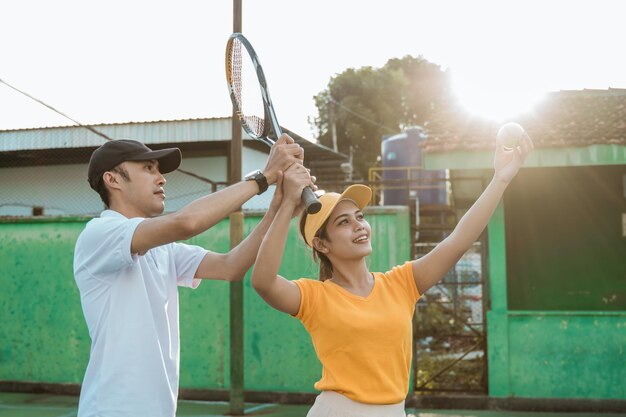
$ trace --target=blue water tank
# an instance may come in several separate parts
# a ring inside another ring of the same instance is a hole
[[[394,169],[383,169],[383,180],[417,180],[410,183],[409,189],[406,182],[399,181],[395,184],[391,183],[386,184],[383,190],[383,205],[406,205],[409,199],[414,199],[416,195],[420,205],[446,205],[448,197],[446,182],[440,180],[446,178],[446,171],[442,170]],[[419,144],[428,138],[425,132],[421,127],[412,127],[399,134],[384,138],[381,145],[383,168],[404,167],[418,168],[423,166],[422,149]]]

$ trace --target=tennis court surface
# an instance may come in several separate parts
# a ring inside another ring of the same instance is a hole
[[[21,393],[0,393],[0,417],[76,417],[78,398],[73,396]],[[626,413],[548,413],[509,411],[442,410],[419,410],[407,409],[408,416],[421,417],[565,417],[626,417]],[[228,415],[228,402],[210,402],[181,400],[179,402],[177,416],[194,417],[215,417]],[[246,415],[272,417],[305,417],[310,406],[302,405],[259,404],[250,403],[245,406]]]

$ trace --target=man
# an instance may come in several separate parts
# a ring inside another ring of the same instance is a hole
[[[197,287],[201,279],[241,280],[254,261],[261,241],[280,203],[280,196],[274,198],[266,215],[248,237],[226,254],[213,253],[200,247],[175,242],[189,238],[207,230],[255,195],[263,192],[282,175],[284,169],[303,160],[303,150],[288,135],[283,135],[272,148],[264,170],[249,176],[243,181],[194,201],[177,212],[160,216],[164,210],[166,180],[163,175],[176,169],[181,163],[180,149],[173,148],[154,151],[140,142],[129,140],[109,141],[94,151],[89,162],[88,179],[90,186],[100,194],[106,208],[99,217],[90,221],[77,240],[74,261],[75,279],[80,292],[82,306],[92,342],[89,361],[81,390],[78,417],[134,416],[169,417],[175,416],[179,376],[179,357],[178,286]]]

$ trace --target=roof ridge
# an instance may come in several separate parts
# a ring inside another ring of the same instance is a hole
[[[207,121],[223,119],[230,119],[232,116],[222,116],[218,117],[205,117],[181,119],[165,119],[153,120],[137,121],[115,122],[107,122],[90,124],[88,123],[81,123],[85,126],[94,127],[112,126],[129,125],[154,123],[188,122],[197,121]],[[5,132],[28,131],[46,129],[57,129],[76,128],[81,129],[84,127],[74,124],[69,124],[65,125],[43,126],[36,127],[20,128],[0,129],[0,132]]]
[[[607,89],[587,89],[587,88],[580,90],[562,90],[549,92],[548,95],[562,95],[572,96],[591,95],[626,95],[626,88],[616,88],[610,87]]]

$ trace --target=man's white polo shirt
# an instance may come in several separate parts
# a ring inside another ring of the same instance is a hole
[[[201,247],[175,243],[165,245],[149,250],[144,256],[130,255],[132,235],[143,218],[127,218],[115,211],[106,210],[97,218],[90,221],[77,240],[74,259],[74,272],[81,299],[82,306],[92,342],[89,361],[82,385],[78,417],[134,416],[171,417],[175,415],[178,389],[179,361],[178,285],[196,288],[201,281],[193,276],[207,251]]]

